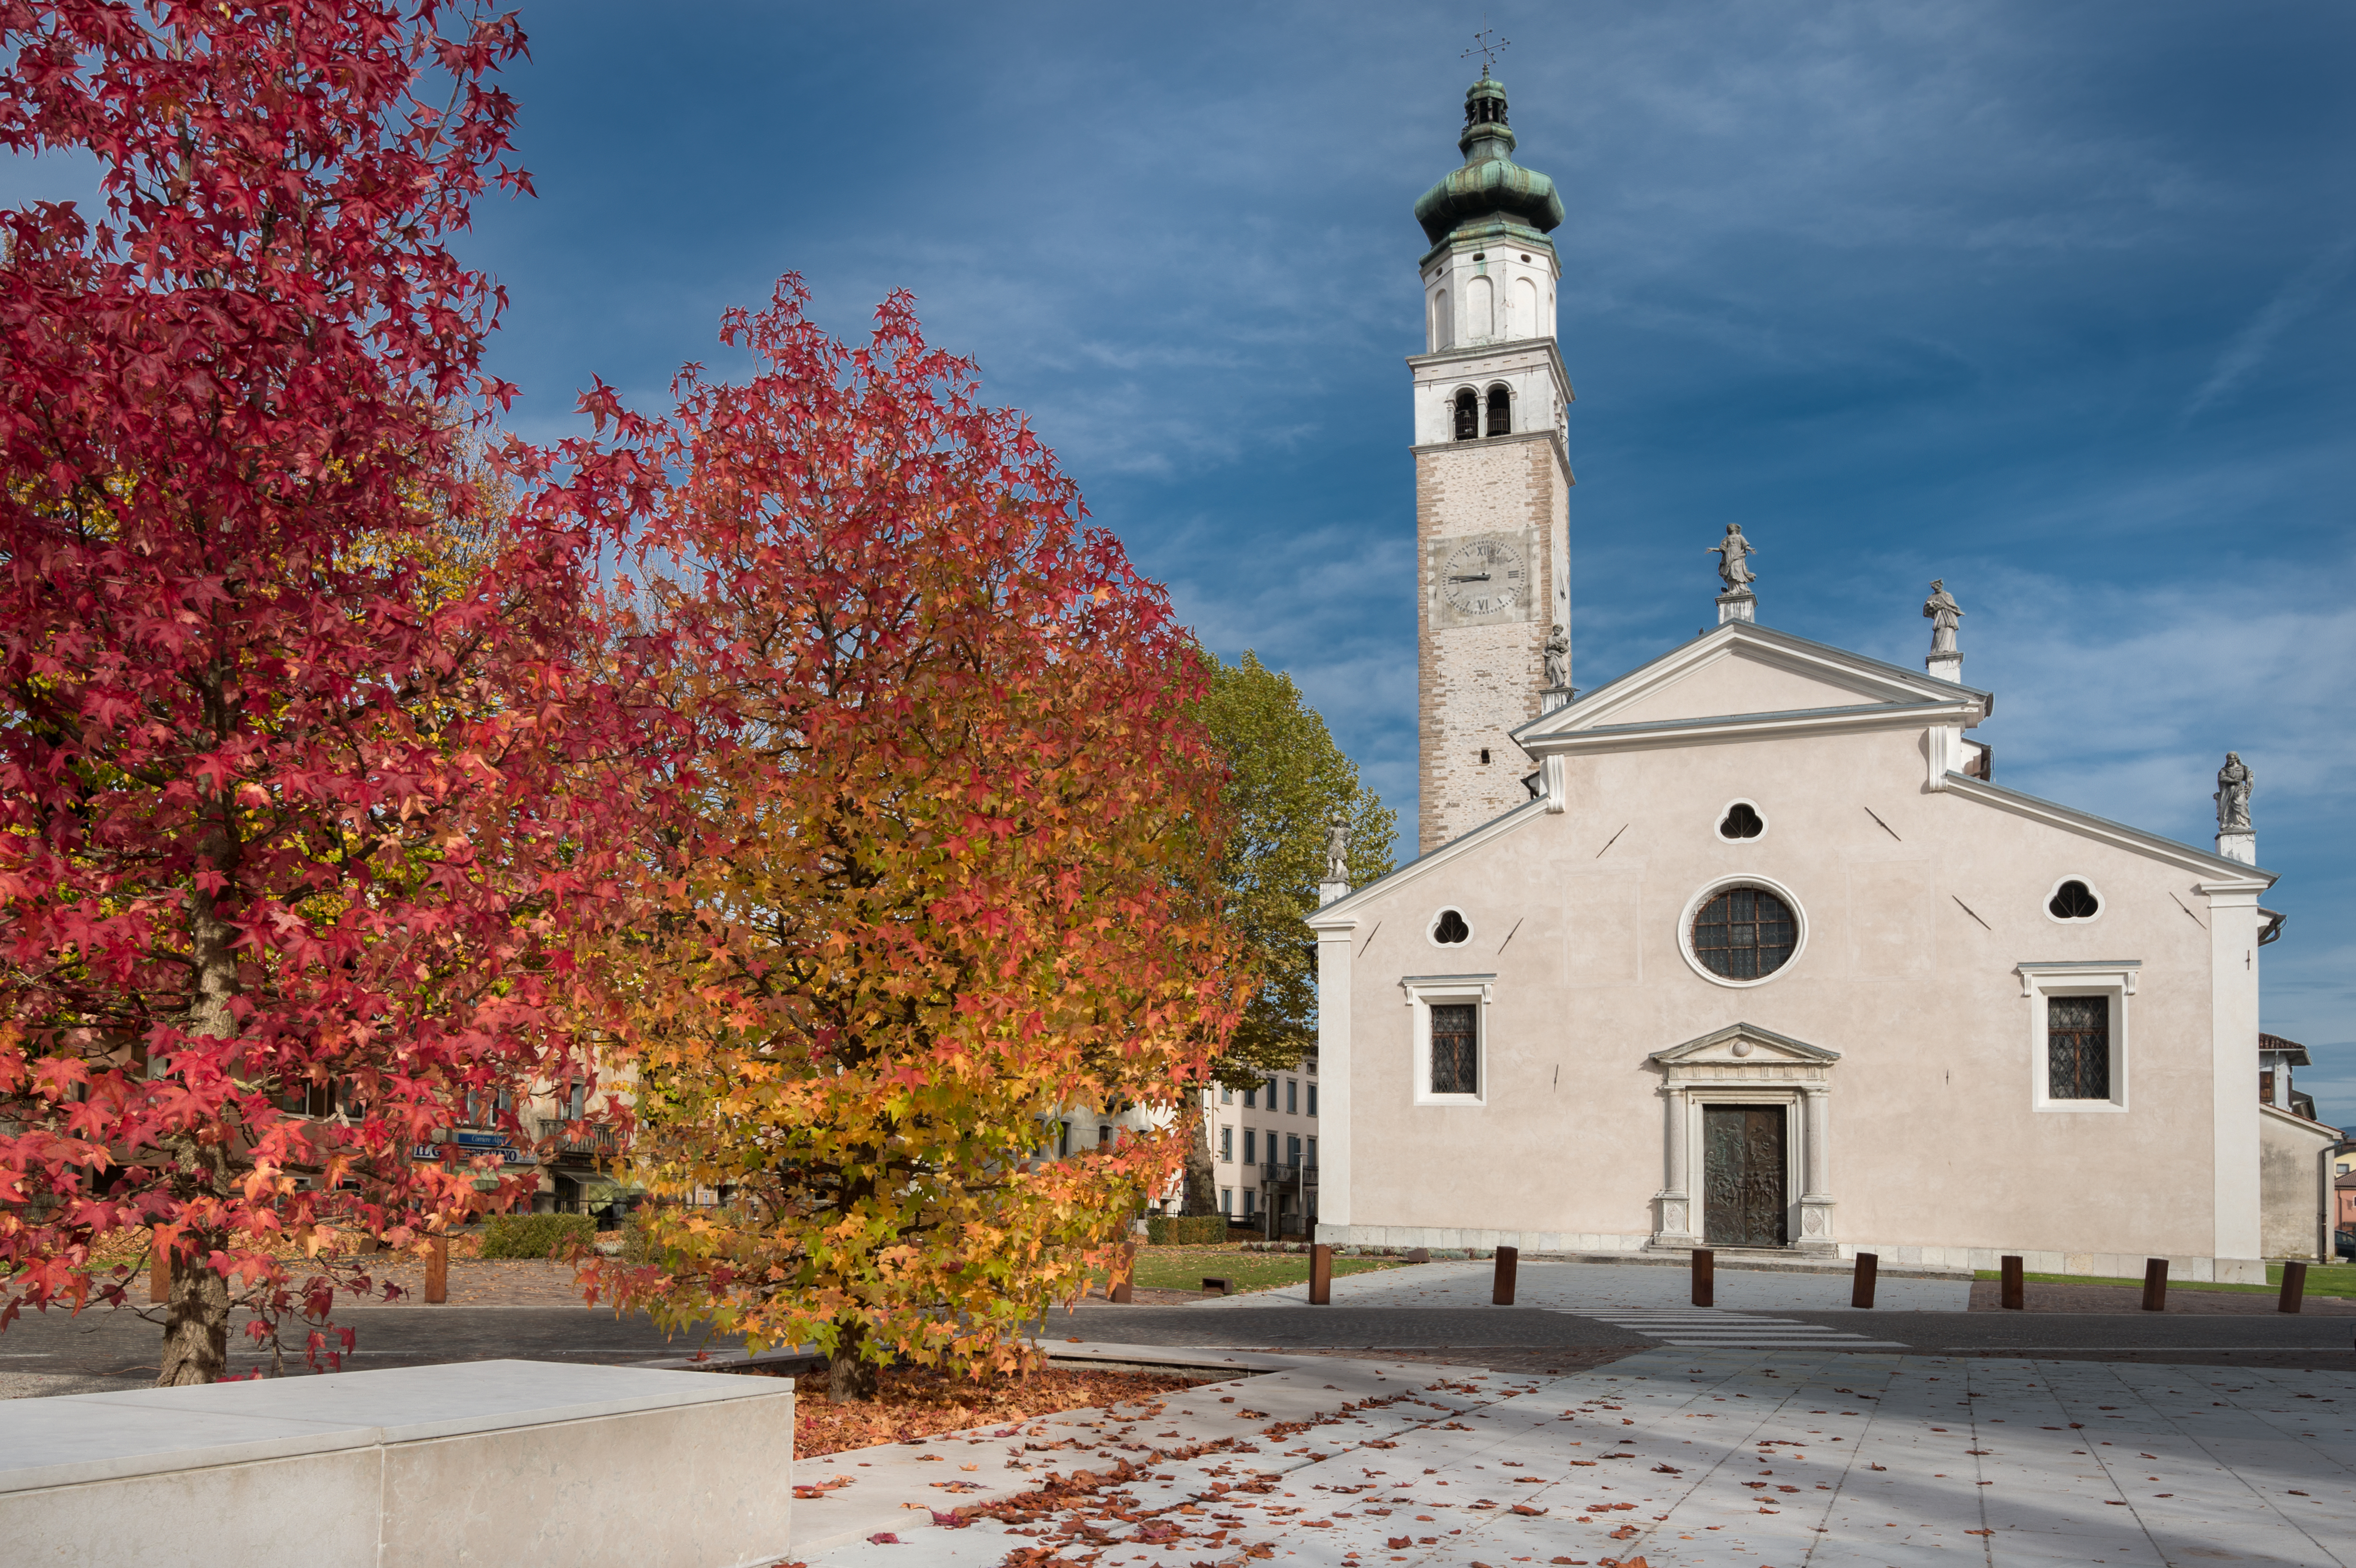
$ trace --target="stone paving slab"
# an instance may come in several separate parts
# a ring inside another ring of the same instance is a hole
[[[1136,1447],[1132,1477],[1068,1494],[1032,1514],[935,1529],[930,1511],[905,1510],[884,1544],[845,1531],[805,1555],[814,1568],[1089,1562],[1105,1568],[1175,1568],[1268,1560],[1319,1565],[1571,1563],[1739,1568],[1912,1568],[1916,1564],[2356,1564],[2356,1376],[2249,1370],[1861,1354],[1663,1349],[1563,1379],[1323,1358],[1312,1366],[1187,1392],[1151,1424],[1087,1413],[1025,1425],[1086,1438],[1098,1467]],[[1220,1400],[1322,1425],[1181,1458],[1174,1439],[1221,1430]],[[1030,1482],[1071,1470],[1071,1460],[1025,1448]]]
[[[933,1529],[935,1510],[999,1502],[1074,1472],[1112,1473],[1125,1463],[1173,1473],[1145,1488],[1162,1505],[1177,1506],[1212,1472],[1245,1457],[1263,1470],[1291,1469],[1324,1457],[1344,1441],[1318,1431],[1315,1444],[1297,1433],[1268,1438],[1285,1424],[1322,1419],[1348,1430],[1347,1445],[1392,1441],[1419,1420],[1447,1420],[1472,1406],[1466,1396],[1426,1386],[1445,1381],[1473,1389],[1530,1388],[1541,1379],[1507,1377],[1471,1367],[1237,1353],[1215,1357],[1258,1371],[1147,1401],[1068,1412],[1000,1426],[796,1460],[795,1555],[800,1556],[882,1533],[922,1532],[927,1550],[946,1550],[970,1537],[1002,1534],[996,1525],[957,1531]],[[1048,1347],[1061,1359],[1172,1360],[1167,1349],[1098,1344]],[[1408,1408],[1342,1413],[1340,1405],[1396,1400]],[[1188,1462],[1166,1456],[1198,1449],[1211,1450]]]
[[[1690,1273],[1682,1269],[1523,1260],[1517,1267],[1515,1306],[1594,1316],[1691,1306]],[[1331,1281],[1334,1307],[1487,1307],[1492,1299],[1493,1262],[1452,1261],[1339,1276]],[[1719,1307],[1753,1311],[1844,1310],[1850,1307],[1851,1277],[1847,1274],[1805,1274],[1721,1268],[1715,1273],[1715,1302]],[[1882,1278],[1878,1282],[1877,1310],[1963,1312],[1970,1307],[1970,1280]],[[1307,1285],[1303,1284],[1205,1299],[1192,1309],[1211,1312],[1307,1306]]]

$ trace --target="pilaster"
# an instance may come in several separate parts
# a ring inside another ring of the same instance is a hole
[[[2259,1029],[2258,908],[2262,881],[2220,881],[2199,884],[2199,891],[2207,896],[2211,950],[2211,1063],[2214,1254],[2222,1269],[2228,1260],[2261,1259],[2260,1109],[2253,1086]]]
[[[1323,1103],[1320,1108],[1320,1187],[1318,1240],[1329,1240],[1351,1223],[1352,1209],[1354,1067],[1351,1045],[1352,962],[1355,923],[1348,926],[1318,930],[1319,1081]]]

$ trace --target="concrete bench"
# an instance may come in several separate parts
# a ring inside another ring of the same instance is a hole
[[[431,1568],[456,1563],[627,1563],[650,1568],[733,1568],[780,1559],[789,1547],[794,1384],[774,1378],[510,1360],[495,1360],[6,1402],[0,1409],[0,1541],[11,1566],[302,1564],[306,1568]]]

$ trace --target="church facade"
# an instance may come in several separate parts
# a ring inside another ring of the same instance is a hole
[[[1977,1267],[2019,1253],[2032,1270],[2131,1275],[2163,1255],[2179,1278],[2264,1280],[2263,1256],[2304,1233],[2262,1217],[2261,1149],[2322,1166],[2305,1132],[2267,1123],[2257,1095],[2260,954],[2283,923],[2261,905],[2275,876],[2255,867],[2246,769],[2221,775],[2216,847],[2192,847],[2000,786],[1976,731],[1996,700],[1963,681],[1955,599],[1933,584],[1926,667],[1901,667],[1775,628],[1762,613],[1739,528],[1721,540],[1717,626],[1605,684],[1574,694],[1569,674],[1567,379],[1553,337],[1555,192],[1512,161],[1504,90],[1485,76],[1468,96],[1463,166],[1422,198],[1428,352],[1413,358],[1421,614],[1422,857],[1362,891],[1330,883],[1319,912],[1323,1241],[1617,1253],[1714,1247]]]

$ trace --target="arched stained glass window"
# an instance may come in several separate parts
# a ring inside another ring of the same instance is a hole
[[[1773,893],[1753,887],[1732,887],[1720,891],[1697,913],[1690,933],[1694,956],[1711,972],[1730,979],[1752,980],[1772,974],[1790,958],[1797,939],[1797,923],[1792,910]]]

